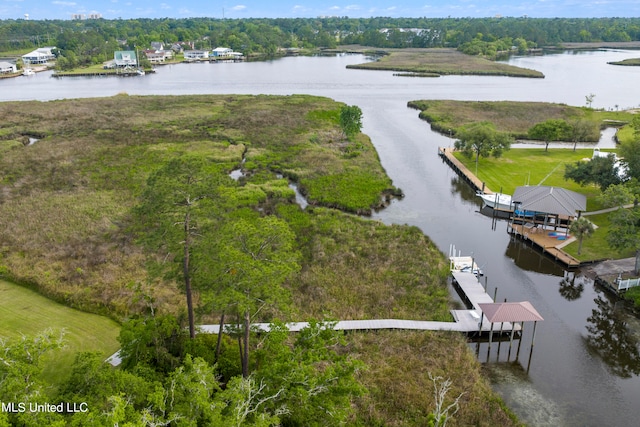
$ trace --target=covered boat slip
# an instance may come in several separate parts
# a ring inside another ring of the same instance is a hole
[[[466,332],[492,336],[521,331],[522,327],[517,323],[533,320],[542,320],[542,318],[528,301],[507,303],[495,303],[487,293],[474,274],[468,272],[452,271],[453,284],[462,299],[471,308],[467,310],[451,310],[457,322],[464,323],[467,328]],[[494,310],[498,310],[502,316],[496,317],[494,313],[484,312]],[[496,327],[493,323],[500,323],[500,328]]]

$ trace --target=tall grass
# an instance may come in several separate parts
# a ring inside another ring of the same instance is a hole
[[[460,127],[476,122],[487,121],[493,123],[498,131],[506,132],[518,139],[528,139],[528,130],[537,123],[552,119],[560,119],[572,123],[576,121],[585,121],[591,124],[589,133],[583,140],[597,143],[600,136],[599,129],[611,126],[621,128],[619,139],[623,141],[628,139],[628,133],[633,131],[630,125],[634,113],[627,111],[612,111],[594,110],[589,108],[570,106],[562,104],[534,102],[498,101],[477,101],[429,100],[417,100],[408,102],[409,107],[420,110],[420,117],[429,122],[433,130],[441,133],[454,135]],[[566,139],[570,142],[571,136],[567,135]]]
[[[0,103],[0,114],[3,118],[1,141],[13,141],[36,134],[41,139],[32,146],[12,146],[0,158],[0,275],[31,285],[40,292],[71,305],[124,317],[136,310],[137,287],[152,297],[158,312],[180,311],[184,303],[178,285],[170,280],[148,283],[145,259],[154,256],[136,245],[132,233],[134,217],[130,213],[150,174],[168,160],[186,153],[200,155],[217,165],[226,209],[252,208],[262,214],[273,212],[285,219],[296,233],[298,248],[304,255],[302,271],[287,284],[293,295],[294,309],[289,313],[260,312],[263,317],[286,315],[288,319],[351,319],[392,317],[412,319],[450,320],[446,260],[431,241],[415,227],[387,226],[323,207],[301,210],[293,201],[293,194],[278,174],[300,182],[311,202],[360,212],[377,206],[385,192],[394,190],[368,138],[361,136],[352,142],[344,139],[337,123],[338,104],[328,99],[304,96],[225,96],[133,97],[122,95],[113,98],[32,103]],[[511,425],[488,386],[478,374],[477,364],[458,335],[400,333],[350,334],[348,352],[370,363],[371,369],[361,379],[373,392],[358,404],[360,425],[422,425],[431,404],[426,388],[429,372],[451,376],[456,392],[463,388],[470,390],[457,417],[460,425]],[[51,324],[56,316],[71,326],[72,319],[37,308],[45,317],[34,318],[33,325]],[[246,175],[237,182],[225,175],[241,165]],[[83,320],[83,324],[92,329],[95,320]]]

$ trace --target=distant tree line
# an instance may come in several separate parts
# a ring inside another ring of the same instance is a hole
[[[334,48],[339,45],[357,44],[381,48],[395,48],[454,47],[471,54],[481,54],[491,57],[500,51],[516,49],[521,52],[533,47],[550,46],[565,42],[619,42],[640,40],[640,18],[438,18],[392,18],[386,17],[364,18],[330,17],[324,18],[270,19],[217,19],[211,18],[103,20],[0,20],[0,51],[11,51],[55,44],[66,59],[80,65],[100,62],[111,58],[114,50],[125,48],[148,48],[153,40],[166,43],[189,42],[196,48],[210,48],[225,46],[249,55],[255,53],[274,55],[281,48]]]

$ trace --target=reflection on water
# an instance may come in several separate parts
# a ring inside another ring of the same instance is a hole
[[[538,250],[532,247],[522,240],[515,238],[511,238],[506,249],[505,255],[514,260],[516,265],[520,268],[524,270],[536,272],[561,277],[565,277],[565,270],[558,264]]]
[[[640,355],[638,349],[638,342],[628,328],[625,320],[623,311],[618,309],[602,296],[595,299],[596,307],[592,310],[592,314],[588,319],[586,343],[589,349],[597,353],[607,365],[613,374],[623,378],[629,378],[640,373]]]
[[[563,278],[560,282],[559,287],[559,291],[560,295],[568,301],[572,301],[576,300],[580,298],[584,290],[584,283],[586,279],[584,276],[578,276],[573,272],[567,272]]]

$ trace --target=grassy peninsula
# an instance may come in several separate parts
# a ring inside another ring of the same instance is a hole
[[[569,122],[583,121],[591,123],[593,131],[585,137],[584,141],[597,142],[600,136],[598,130],[607,126],[621,127],[621,134],[626,135],[628,126],[634,116],[632,111],[605,111],[554,103],[536,102],[501,101],[465,101],[443,100],[416,100],[408,103],[409,107],[420,111],[419,116],[430,123],[432,129],[443,134],[455,136],[457,130],[462,127],[471,123],[484,121],[491,122],[499,132],[507,132],[517,139],[528,139],[528,130],[537,123],[552,119],[560,119]]]
[[[609,62],[608,64],[612,65],[631,66],[640,66],[640,58],[629,58],[631,59],[626,59],[622,61]]]
[[[378,61],[346,66],[355,69],[381,70],[405,72],[420,75],[488,75],[535,78],[544,78],[543,74],[537,71],[495,62],[478,56],[471,56],[450,48],[440,48],[420,49],[413,48],[409,49],[393,49],[385,50],[385,55],[381,56]]]
[[[432,242],[416,227],[385,225],[351,215],[343,211],[364,213],[383,204],[392,193],[398,193],[382,169],[373,146],[364,134],[347,140],[339,128],[340,104],[324,98],[305,96],[174,96],[144,97],[121,95],[112,98],[0,103],[0,219],[0,277],[28,286],[60,302],[120,319],[136,314],[151,300],[157,312],[184,314],[181,283],[174,277],[150,279],[148,259],[159,256],[138,242],[134,211],[152,173],[170,160],[184,156],[202,157],[212,164],[219,183],[217,204],[231,215],[275,215],[286,222],[295,235],[295,248],[301,253],[300,271],[285,284],[293,298],[287,311],[264,310],[255,321],[284,320],[329,319],[362,319],[388,317],[443,320],[449,318],[450,301],[446,281],[448,263]],[[422,333],[393,331],[348,334],[346,351],[367,365],[357,378],[369,392],[353,401],[357,414],[351,425],[426,425],[435,405],[429,373],[452,379],[451,398],[462,394],[460,410],[450,422],[454,425],[517,425],[480,373],[480,366],[461,335],[453,333]],[[287,180],[297,182],[313,206],[302,211]],[[198,324],[218,320],[220,313],[199,313]],[[228,172],[240,169],[243,175],[235,181]],[[43,329],[50,324],[45,317],[37,322]]]

